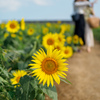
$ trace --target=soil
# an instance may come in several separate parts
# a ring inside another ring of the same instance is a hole
[[[81,50],[81,52],[77,53],[79,52],[74,53],[73,57],[68,60],[68,61],[69,66],[68,64],[69,71],[67,73],[67,79],[73,84],[67,84],[63,82],[59,83],[61,84],[59,85],[56,84],[57,91],[58,95],[58,100],[100,100],[100,44],[97,42],[95,42],[95,47],[93,48],[92,49],[91,53],[86,52],[86,50]],[[46,96],[46,100],[52,100],[47,97]]]

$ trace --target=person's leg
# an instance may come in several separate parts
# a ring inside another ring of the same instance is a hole
[[[88,46],[87,48],[87,52],[89,52],[90,54],[91,50],[91,47]]]
[[[82,39],[84,43],[85,46],[85,37],[84,39],[85,35],[85,22],[84,15],[81,15],[80,28],[80,36]]]
[[[74,35],[78,35],[79,36],[80,25],[79,22],[80,24],[79,20],[77,21],[75,21],[75,28]]]
[[[91,47],[94,45],[92,36],[93,34],[92,30],[88,24],[87,22],[86,25],[86,31],[85,36],[87,48],[87,52],[91,53],[89,52],[91,52]]]

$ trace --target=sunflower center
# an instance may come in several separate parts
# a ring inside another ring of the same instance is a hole
[[[31,30],[30,28],[30,32],[33,32],[32,28]]]
[[[65,50],[65,54],[68,54],[70,52],[67,50]]]
[[[10,26],[10,28],[14,29],[16,26],[14,23],[11,23]]]
[[[54,40],[51,38],[50,37],[47,41],[48,46],[49,45],[53,45],[54,44]]]
[[[19,82],[21,77],[20,75],[19,77],[17,77],[16,81]]]
[[[54,49],[60,50],[60,47],[58,46]]]
[[[58,37],[59,41],[62,41],[60,37]]]
[[[50,75],[51,74],[55,73],[58,69],[58,66],[56,60],[52,58],[47,58],[43,60],[42,65],[42,69],[45,73]]]

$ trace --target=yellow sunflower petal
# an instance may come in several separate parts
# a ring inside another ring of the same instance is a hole
[[[53,77],[55,81],[59,84],[60,84],[60,79],[57,75],[56,73],[51,75],[53,76]]]
[[[50,83],[50,75],[47,75],[47,87],[49,87]]]
[[[53,84],[53,79],[51,75],[50,76],[50,80],[52,87],[54,83]]]
[[[43,82],[43,86],[44,86],[47,80],[47,76],[46,74]]]

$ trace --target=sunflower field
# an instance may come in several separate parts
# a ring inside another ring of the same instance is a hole
[[[56,83],[60,85],[60,81],[62,81],[68,84],[72,83],[66,79],[68,69],[67,67],[68,65],[67,59],[71,57],[75,51],[78,51],[83,43],[82,39],[77,36],[77,35],[73,36],[73,30],[74,26],[69,24],[63,23],[62,24],[60,20],[56,23],[25,23],[24,18],[19,22],[15,20],[9,21],[6,23],[1,23],[0,26],[0,100],[45,100],[45,96],[47,95],[54,100],[58,100],[57,97],[57,93],[55,85]]]

